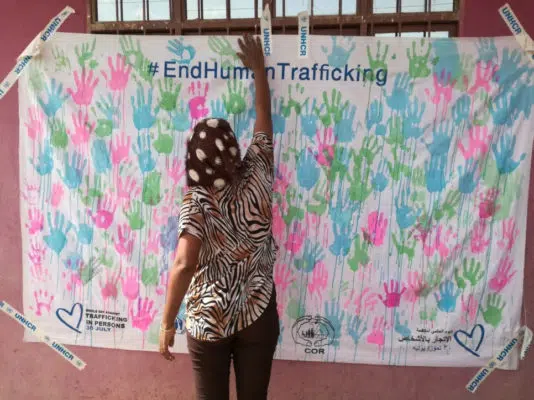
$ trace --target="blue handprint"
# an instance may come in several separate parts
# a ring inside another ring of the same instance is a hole
[[[434,132],[432,139],[433,139],[432,143],[426,144],[429,152],[433,156],[440,156],[447,155],[449,151],[453,132],[452,127],[450,121],[442,121],[438,127]]]
[[[102,95],[97,103],[98,110],[99,109],[107,120],[112,121],[115,128],[119,119],[120,121],[120,96],[118,99],[118,103],[116,106],[114,103],[114,98],[110,92],[106,100]]]
[[[168,219],[167,224],[164,225],[161,230],[160,243],[165,252],[166,253],[170,253],[175,250],[178,243],[178,218],[171,216]]]
[[[332,344],[335,348],[339,347],[339,340],[341,336],[342,330],[342,323],[344,319],[345,313],[340,309],[339,302],[331,301],[330,304],[327,301],[325,304],[325,315],[326,319],[330,322],[332,329],[333,327]]]
[[[185,330],[186,312],[186,306],[185,302],[182,302],[177,316],[175,320],[175,324],[174,325],[177,333],[179,334],[183,334]]]
[[[498,51],[493,38],[480,38],[477,42],[476,47],[477,45],[477,49],[479,56],[479,61],[489,62],[498,59]]]
[[[476,188],[479,182],[480,178],[480,172],[478,169],[479,161],[474,161],[472,158],[466,161],[465,167],[461,166],[458,166],[459,182],[459,191],[463,194],[471,194]]]
[[[71,253],[63,262],[66,269],[73,271],[79,271],[81,268],[83,261],[82,255],[78,253]]]
[[[63,175],[58,169],[58,172],[65,185],[70,189],[77,189],[80,185],[82,180],[83,172],[87,164],[87,159],[82,160],[82,155],[76,152],[72,154],[72,156],[69,164],[69,159],[68,154],[65,160],[65,170]]]
[[[308,98],[305,103],[304,111],[301,115],[300,118],[303,134],[311,139],[314,139],[316,134],[318,118],[316,113],[313,111],[317,108],[316,105],[316,100],[314,98],[310,109],[309,102]]]
[[[226,119],[228,118],[228,114],[225,107],[223,102],[220,98],[216,100],[211,100],[211,115],[213,118],[222,119]]]
[[[77,234],[78,242],[83,245],[89,245],[92,243],[93,239],[93,228],[92,226],[85,223],[80,223],[77,229]]]
[[[356,115],[356,106],[353,105],[350,109],[345,107],[342,118],[338,123],[334,125],[334,131],[337,142],[344,143],[348,143],[353,141],[355,136],[355,132],[357,128],[353,128],[355,113]]]
[[[353,240],[350,234],[350,225],[332,224],[332,231],[334,235],[334,241],[329,247],[330,252],[335,256],[342,256],[344,257],[348,255],[351,247],[352,241]]]
[[[347,331],[349,335],[353,340],[355,345],[357,345],[363,336],[367,329],[367,322],[362,327],[363,320],[359,316],[355,315],[349,318],[347,324]]]
[[[522,111],[525,115],[525,119],[529,119],[534,103],[534,85],[529,86],[521,85],[512,89],[512,96],[510,100],[512,113],[511,113],[515,118],[511,119],[513,123],[517,117],[518,119]]]
[[[434,294],[437,304],[438,309],[444,312],[454,312],[456,308],[457,299],[461,292],[461,290],[457,289],[455,291],[455,285],[450,279],[440,284],[439,294],[434,292]]]
[[[189,111],[189,104],[187,103],[184,104],[184,100],[182,98],[181,103],[180,110],[175,112],[172,116],[172,124],[174,129],[180,132],[185,132],[190,128]]]
[[[412,336],[411,335],[411,331],[408,327],[408,320],[406,320],[404,324],[401,324],[398,312],[395,316],[395,324],[394,328],[397,333],[403,338]]]
[[[242,138],[243,134],[247,132],[249,128],[251,120],[248,114],[239,114],[234,116],[234,126],[236,139],[239,141]]]
[[[514,121],[512,114],[512,109],[511,102],[512,98],[509,92],[503,91],[496,96],[494,100],[490,105],[490,112],[492,116],[494,124],[498,126],[506,126],[504,125],[512,126]]]
[[[248,112],[248,117],[253,120],[257,119],[256,118],[256,110],[255,106],[256,96],[256,88],[253,81],[249,84],[249,85],[248,89],[252,100],[252,107],[249,107]]]
[[[519,81],[521,76],[524,72],[528,71],[528,64],[521,65],[522,58],[522,54],[520,50],[514,49],[511,53],[509,48],[505,48],[503,51],[503,55],[501,64],[498,71],[494,76],[494,81],[499,83],[500,87],[513,86],[513,82]]]
[[[342,185],[339,185],[337,195],[336,203],[330,205],[329,210],[329,215],[331,220],[333,224],[342,225],[350,225],[354,216],[358,209],[360,205],[356,202],[350,201],[350,193],[342,191]]]
[[[293,262],[296,269],[305,273],[308,273],[312,272],[316,264],[324,258],[324,253],[321,246],[318,244],[313,245],[309,239],[306,239],[302,258],[297,259]]]
[[[421,214],[422,210],[418,208],[414,209],[414,208],[408,206],[407,202],[410,196],[410,189],[411,188],[407,187],[401,191],[400,196],[397,196],[395,200],[396,216],[397,222],[401,230],[407,229],[413,225]]]
[[[194,47],[190,45],[185,46],[182,38],[178,39],[173,39],[168,41],[167,49],[172,53],[178,57],[176,60],[178,64],[189,65],[196,55],[196,51]]]
[[[387,175],[387,170],[385,161],[381,160],[378,165],[377,172],[373,175],[371,183],[372,183],[373,189],[379,192],[383,192],[386,188],[389,182]]]
[[[320,175],[320,171],[318,167],[315,159],[310,149],[306,148],[301,151],[297,158],[297,180],[300,186],[308,190],[312,189],[316,184],[319,179]]]
[[[273,131],[274,134],[281,134],[285,133],[286,125],[286,118],[283,113],[284,105],[284,98],[274,99],[273,104],[273,111],[272,115]]]
[[[329,50],[326,46],[322,46],[322,50],[327,56],[328,64],[333,67],[338,68],[343,68],[348,62],[350,55],[354,51],[356,46],[355,43],[351,43],[351,47],[348,49],[343,48],[337,44],[337,37],[333,36],[331,38],[333,43],[332,48],[330,54],[328,54]]]
[[[375,134],[378,136],[385,136],[387,129],[385,124],[382,124],[383,114],[383,103],[375,99],[370,105],[366,113],[366,125],[369,132],[375,124],[376,126]]]
[[[460,125],[464,122],[469,122],[470,118],[471,99],[469,95],[464,94],[456,101],[452,108],[452,114],[456,125]]]
[[[447,164],[447,155],[442,155],[438,156],[431,156],[430,162],[425,160],[425,174],[427,190],[430,192],[440,192],[446,187],[445,171]]]
[[[412,104],[408,106],[406,110],[405,117],[403,121],[403,134],[406,139],[411,138],[415,139],[419,139],[423,135],[426,128],[420,126],[422,119],[426,106],[426,105],[423,101],[420,105],[417,97]]]
[[[527,154],[522,153],[518,161],[513,161],[514,152],[516,141],[516,136],[508,134],[503,134],[499,139],[498,144],[492,144],[492,148],[495,158],[498,170],[500,174],[508,174],[513,172],[525,158]]]
[[[46,103],[39,95],[38,100],[41,107],[48,118],[52,118],[56,113],[62,106],[64,102],[68,97],[68,95],[63,93],[63,84],[61,83],[58,84],[54,78],[52,78],[50,84],[46,86],[46,93],[48,97],[48,102]]]
[[[139,135],[137,139],[137,147],[132,148],[137,155],[139,164],[141,171],[147,173],[152,171],[155,167],[156,163],[152,155],[151,144],[151,140],[150,135]]]
[[[51,216],[51,212],[47,213],[48,224],[50,228],[50,233],[43,238],[48,247],[52,250],[58,255],[59,255],[65,246],[67,241],[66,235],[72,227],[71,222],[65,223],[65,216],[57,210],[54,217],[54,224],[52,224]]]
[[[462,72],[462,68],[460,55],[456,40],[448,39],[441,39],[432,42],[432,49],[435,56],[434,58],[436,61],[433,67],[433,74],[441,74],[443,70],[445,75],[451,74],[452,79],[460,79]]]
[[[151,88],[148,89],[148,97],[145,103],[145,93],[143,88],[140,84],[137,89],[137,102],[134,96],[131,96],[131,101],[133,112],[133,118],[134,124],[137,130],[148,129],[154,125],[156,121],[156,116],[159,111],[159,105],[155,107],[154,111],[152,110],[153,94],[153,89]]]
[[[387,103],[393,111],[397,111],[403,113],[410,104],[410,98],[413,88],[413,83],[412,83],[408,73],[401,73],[395,76],[394,86],[390,96],[387,99]]]
[[[46,139],[44,145],[44,150],[39,146],[38,164],[36,164],[30,158],[30,162],[34,167],[37,173],[41,176],[50,174],[53,168],[53,164],[52,149],[50,143],[48,139]]]
[[[97,174],[103,173],[111,169],[111,163],[109,151],[106,142],[102,139],[95,139],[92,145],[91,152],[93,163]]]

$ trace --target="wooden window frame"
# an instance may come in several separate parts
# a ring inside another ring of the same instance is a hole
[[[388,32],[399,32],[406,31],[408,25],[412,31],[414,26],[424,27],[424,32],[448,30],[450,37],[457,36],[461,30],[460,23],[465,1],[454,0],[453,12],[431,12],[401,13],[401,0],[397,0],[397,12],[386,14],[373,14],[373,0],[355,0],[357,4],[357,13],[353,15],[323,15],[310,17],[310,34],[332,34],[336,32],[340,35],[372,36],[389,28]],[[259,32],[259,18],[230,18],[230,0],[226,0],[227,8],[226,19],[207,19],[187,20],[186,0],[170,0],[170,21],[128,21],[102,22],[96,21],[97,11],[97,0],[87,0],[87,30],[91,33],[163,34],[178,35],[217,34],[226,35]],[[272,21],[273,33],[283,34],[296,32],[298,22],[296,17],[277,17],[276,0],[255,0],[255,6],[261,1],[263,9],[266,3],[270,3],[273,17]],[[143,0],[143,14],[145,18],[148,13],[147,0]],[[200,17],[202,17],[202,0],[198,0]],[[427,10],[432,0],[425,0],[425,10]],[[339,13],[342,9],[342,1],[338,0],[340,4]],[[117,8],[117,15],[123,14]],[[257,5],[254,9],[257,16]]]

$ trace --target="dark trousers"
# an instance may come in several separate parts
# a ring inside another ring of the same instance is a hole
[[[199,341],[187,335],[188,350],[191,356],[194,372],[197,395],[198,400],[229,400],[229,381],[231,360],[233,360],[236,383],[237,395],[239,400],[266,400],[271,372],[272,362],[280,331],[278,315],[276,305],[276,296],[274,292],[269,305],[260,318],[248,327],[228,338],[214,342]]]

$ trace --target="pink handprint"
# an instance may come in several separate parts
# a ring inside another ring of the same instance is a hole
[[[169,177],[173,180],[174,185],[178,185],[180,181],[185,174],[185,167],[181,161],[177,158],[176,157],[173,161],[172,166],[168,169],[168,173]]]
[[[40,188],[39,185],[35,185],[29,184],[25,182],[25,190],[26,191],[22,192],[22,197],[26,200],[29,205],[37,205],[39,201],[40,192]]]
[[[208,115],[209,110],[206,106],[206,98],[209,87],[209,83],[205,83],[203,88],[202,84],[199,80],[196,84],[192,82],[189,88],[189,93],[192,97],[189,101],[190,114],[193,120],[198,120],[202,119]]]
[[[173,196],[172,191],[168,191],[164,196],[163,200],[158,207],[154,208],[153,213],[153,220],[157,226],[162,226],[168,223],[168,215],[177,215],[179,212],[178,205],[175,205]]]
[[[440,76],[435,72],[433,79],[434,83],[434,90],[436,94],[432,95],[429,89],[425,89],[426,94],[434,105],[439,105],[443,96],[444,110],[448,109],[448,106],[451,101],[453,88],[456,83],[456,81],[452,79],[452,74],[443,69]]]
[[[119,166],[122,161],[128,159],[131,142],[131,136],[126,135],[125,131],[122,131],[120,135],[117,136],[117,141],[113,141],[114,137],[112,137],[111,159],[113,166]]]
[[[372,211],[368,216],[368,223],[367,227],[363,227],[362,230],[365,240],[375,246],[379,246],[383,244],[386,232],[388,221],[384,216],[384,214],[377,211]]]
[[[283,239],[286,227],[279,204],[274,204],[272,213],[273,217],[272,228],[273,235],[277,241],[282,241]]]
[[[50,198],[50,203],[52,207],[57,208],[61,202],[64,192],[63,185],[59,182],[56,183],[52,185],[52,192]]]
[[[46,291],[38,290],[40,291],[34,291],[34,295],[35,305],[34,307],[30,306],[30,309],[34,311],[36,316],[40,316],[43,315],[42,309],[49,315],[51,310],[51,305],[54,299],[54,295],[50,294]]]
[[[497,292],[501,292],[507,285],[516,273],[516,270],[511,273],[510,274],[513,262],[507,254],[505,257],[501,258],[498,268],[496,272],[489,282],[489,287],[492,291]]]
[[[471,88],[467,91],[470,95],[474,95],[480,87],[487,93],[491,91],[490,84],[498,68],[498,64],[494,64],[490,61],[486,62],[482,61],[478,61],[476,65],[476,75],[475,82]]]
[[[156,292],[158,296],[161,296],[165,294],[167,286],[168,280],[168,273],[167,271],[163,271],[160,275],[160,282],[158,286],[156,288]]]
[[[306,235],[306,228],[302,227],[300,223],[296,223],[293,231],[289,234],[286,242],[285,247],[287,251],[293,254],[297,254],[301,249],[304,242]]]
[[[117,186],[117,197],[121,200],[122,204],[129,203],[130,199],[138,196],[141,192],[140,187],[136,186],[138,184],[132,176],[127,176],[125,180],[119,175]]]
[[[281,161],[278,165],[277,170],[275,176],[275,180],[273,188],[274,192],[281,194],[284,197],[289,186],[293,176],[293,172],[291,172],[286,164]]]
[[[452,238],[456,238],[457,236],[452,230],[451,228],[447,228],[447,229],[443,234],[443,230],[442,226],[439,226],[437,231],[436,240],[436,248],[441,258],[442,259],[446,259],[449,255],[451,250],[455,249],[451,248],[452,244],[449,243]]]
[[[71,293],[75,296],[77,295],[81,297],[83,285],[80,274],[78,271],[69,270],[68,273],[63,272],[62,277],[67,280],[66,286],[66,290]],[[78,287],[78,294],[77,292]]]
[[[41,264],[32,264],[31,270],[30,270],[32,277],[35,281],[42,282],[46,282],[50,280],[51,276],[48,269],[44,268]]]
[[[149,327],[152,323],[157,311],[156,309],[152,310],[154,303],[155,302],[147,297],[142,302],[141,298],[138,299],[137,308],[137,313],[134,313],[133,307],[130,307],[130,315],[132,322],[132,326],[140,330],[144,333],[148,330]]]
[[[287,289],[296,279],[292,276],[290,268],[287,267],[287,264],[282,264],[278,263],[275,265],[273,278],[277,289],[277,292],[283,295],[287,290]]]
[[[485,193],[480,193],[479,216],[482,220],[483,219],[491,218],[501,208],[496,203],[497,198],[499,194],[499,190],[495,188],[491,188]]]
[[[148,234],[148,238],[146,246],[144,252],[145,255],[154,254],[158,255],[160,248],[160,233],[158,232],[152,232],[152,230],[149,230]]]
[[[30,260],[34,266],[41,266],[42,264],[43,259],[46,252],[46,248],[43,243],[35,239],[31,244],[31,249],[28,254]]]
[[[475,322],[479,306],[478,302],[472,293],[468,296],[467,303],[464,299],[464,295],[462,293],[461,300],[462,313],[461,322],[467,324],[471,324]]]
[[[33,208],[28,210],[28,221],[26,224],[27,229],[28,228],[30,236],[31,235],[33,235],[41,231],[42,231],[44,224],[44,217],[40,210],[36,208]]]
[[[384,345],[385,341],[384,326],[385,328],[385,320],[383,316],[381,317],[375,317],[373,323],[373,329],[367,337],[367,342],[371,344],[376,344],[380,353]]]
[[[471,240],[470,245],[471,243],[471,250],[474,254],[478,254],[484,252],[488,246],[490,242],[489,238],[485,238],[488,225],[484,220],[479,220],[475,225],[472,232]]]
[[[104,283],[103,283],[102,279],[99,280],[99,284],[104,302],[106,303],[109,298],[116,299],[118,294],[117,283],[118,283],[121,271],[120,269],[115,272],[109,272],[109,270],[106,270],[106,279]]]
[[[137,268],[131,267],[126,269],[125,273],[125,277],[121,277],[121,283],[122,291],[123,295],[127,298],[130,303],[138,297],[139,293],[139,274]]]
[[[382,301],[387,308],[393,308],[399,306],[402,294],[406,291],[406,288],[403,286],[401,291],[399,293],[400,286],[399,282],[391,279],[390,283],[389,290],[386,281],[383,285],[385,294],[385,298],[382,297],[382,295],[379,295],[380,300]]]
[[[117,230],[117,234],[115,238],[114,237],[114,242],[115,248],[120,255],[125,256],[129,259],[131,256],[136,235],[136,234],[132,232],[129,226],[125,223],[126,224],[118,225]]]
[[[111,224],[112,223],[117,206],[112,196],[111,192],[107,192],[104,197],[98,200],[97,207],[97,211],[94,215],[89,209],[88,214],[91,218],[96,227],[104,229],[108,229]]]
[[[113,91],[122,91],[126,88],[129,78],[132,66],[126,63],[126,57],[120,54],[116,54],[116,67],[114,67],[112,58],[110,55],[108,58],[108,64],[110,72],[109,79],[107,73],[103,69],[101,72],[103,76],[107,83],[108,88]]]
[[[27,129],[27,133],[29,138],[35,141],[36,139],[38,142],[43,135],[44,131],[44,117],[42,112],[40,108],[36,106],[29,108],[29,122],[25,123]]]
[[[67,91],[71,96],[73,100],[77,105],[82,106],[82,105],[87,106],[91,105],[94,91],[98,83],[98,78],[94,78],[94,75],[91,69],[87,75],[85,68],[83,68],[81,76],[81,80],[78,71],[74,71],[74,78],[76,87],[76,91],[72,88],[67,89]]]
[[[316,137],[318,145],[318,149],[317,153],[315,157],[318,163],[323,166],[330,166],[334,158],[334,152],[335,138],[333,138],[333,128],[325,128],[323,132],[323,135],[322,139],[320,134],[321,130],[319,128],[316,132]]]
[[[405,299],[412,304],[412,319],[414,312],[415,304],[421,295],[423,291],[427,288],[427,284],[424,280],[423,275],[416,271],[409,271],[408,274],[408,281],[406,285],[407,289],[404,295]]]
[[[317,296],[320,303],[322,303],[323,297],[323,293],[327,286],[328,282],[328,271],[323,261],[319,261],[314,267],[311,280],[308,284],[308,291],[311,296]]]
[[[483,158],[488,152],[490,147],[491,137],[488,128],[485,126],[475,126],[470,129],[468,133],[469,137],[468,143],[468,147],[466,148],[461,141],[458,141],[458,148],[466,160],[473,158]]]
[[[519,231],[516,227],[515,221],[513,217],[509,217],[511,218],[502,221],[502,239],[498,241],[498,246],[504,251],[510,252],[514,245],[516,239],[519,233]]]
[[[79,146],[88,143],[91,134],[96,126],[95,122],[89,124],[89,116],[80,109],[77,114],[75,113],[72,114],[72,118],[74,126],[74,133],[68,128],[67,133],[71,138],[72,142],[75,146]]]
[[[361,294],[357,296],[354,301],[355,309],[355,314],[360,316],[370,312],[374,311],[375,307],[378,303],[379,297],[376,293],[371,292],[370,288],[367,287],[363,289]]]

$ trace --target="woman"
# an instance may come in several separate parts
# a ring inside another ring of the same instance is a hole
[[[273,151],[270,95],[265,70],[264,58],[260,40],[246,37],[238,42],[242,53],[237,53],[245,66],[253,71],[256,90],[254,136],[245,156],[241,161],[238,143],[228,122],[220,119],[206,119],[196,125],[188,143],[186,166],[189,191],[184,198],[179,217],[179,237],[177,253],[169,278],[167,297],[160,334],[160,352],[168,360],[175,359],[168,349],[173,346],[175,333],[174,322],[182,302],[187,293],[186,323],[188,348],[192,359],[198,399],[228,399],[230,363],[233,359],[238,399],[266,400],[273,357],[279,336],[279,325],[272,272],[277,249],[271,230],[272,218]]]

